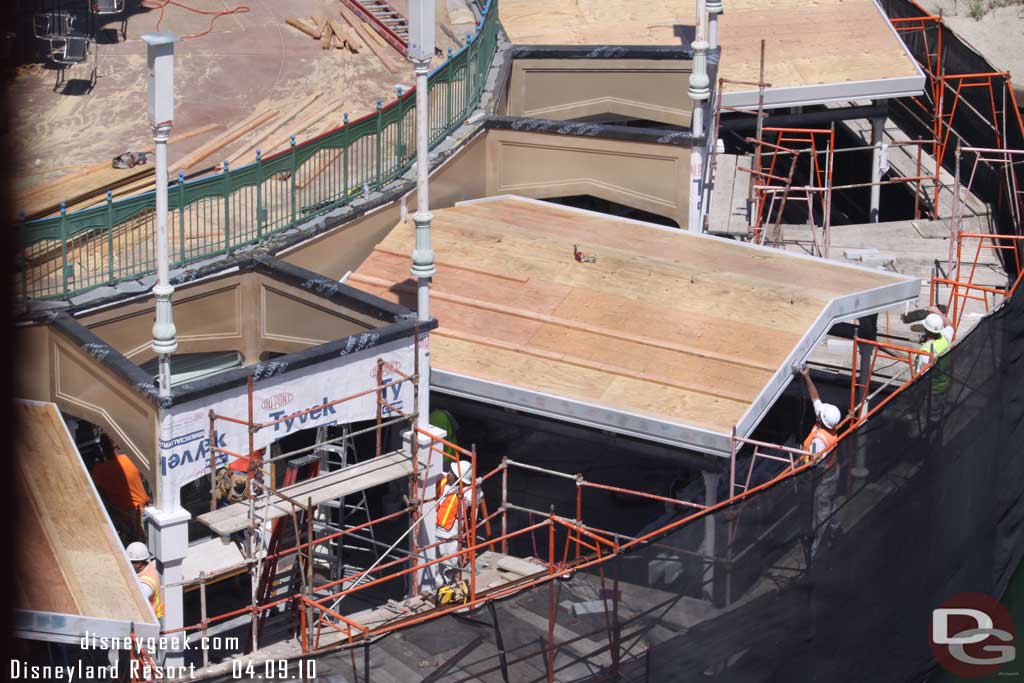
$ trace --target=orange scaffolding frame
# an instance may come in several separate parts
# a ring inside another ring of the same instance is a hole
[[[891,17],[890,21],[898,34],[918,34],[924,47],[924,60],[918,59],[927,76],[926,101],[916,97],[909,98],[919,109],[915,112],[899,99],[895,101],[932,132],[932,155],[935,165],[933,204],[933,215],[938,216],[941,169],[948,153],[951,140],[956,134],[953,125],[959,105],[975,109],[965,98],[966,90],[982,87],[988,91],[988,104],[991,110],[991,118],[975,110],[982,118],[987,120],[995,135],[996,147],[1003,148],[1006,143],[1005,128],[1009,120],[1015,120],[1019,130],[1024,134],[1024,126],[1010,81],[1010,73],[997,71],[955,74],[946,73],[942,35],[943,23],[942,17],[929,13],[916,2],[912,2],[923,14],[918,17]],[[1002,85],[1000,104],[996,100],[997,82]],[[954,202],[958,195],[954,192]]]
[[[831,186],[835,146],[835,129],[764,127],[759,138],[747,140],[756,144],[754,168],[750,170],[754,201],[752,236],[755,243],[764,243],[765,226],[774,212],[776,217],[772,239],[775,247],[781,242],[781,222],[786,204],[793,200],[806,202],[812,225],[816,201],[823,217],[824,243],[820,248],[815,237],[815,249],[826,256],[831,208],[831,193],[822,191]],[[803,154],[808,154],[808,185],[793,187],[793,181],[798,163]],[[780,155],[792,155],[788,171],[777,170]],[[774,135],[774,142],[765,141],[764,134]],[[818,153],[823,152],[826,157],[823,164]],[[799,197],[790,197],[795,193],[804,195]]]
[[[1024,274],[1021,264],[1021,252],[1023,247],[1024,236],[1019,235],[959,233],[956,238],[954,263],[950,277],[933,276],[930,283],[929,300],[932,305],[939,305],[940,287],[948,287],[946,306],[954,332],[958,331],[967,307],[967,302],[971,300],[982,302],[985,312],[989,312],[996,303],[997,298],[1007,299],[1013,295]],[[984,250],[1002,253],[1011,254],[1012,273],[1005,287],[982,285],[975,282],[980,256]],[[965,268],[964,257],[970,258]]]

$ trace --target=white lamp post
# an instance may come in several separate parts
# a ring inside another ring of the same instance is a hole
[[[429,109],[428,76],[435,45],[435,0],[409,0],[409,27],[408,56],[415,66],[416,107],[417,209],[413,216],[416,233],[411,272],[417,279],[417,319],[424,322],[430,320],[429,303],[430,278],[435,274],[435,255],[431,245],[430,230],[432,216],[429,209]],[[420,363],[418,394],[418,429],[439,436],[445,436],[443,431],[432,428],[429,423],[430,407],[429,382],[430,368],[429,344],[424,362]],[[429,504],[421,503],[420,512],[419,547],[434,547],[433,555],[442,551],[436,544],[436,518]],[[421,588],[436,589],[442,582],[442,565],[435,565],[433,569],[422,569],[412,577],[413,583]],[[435,457],[428,472],[424,474],[423,491],[431,490],[443,472],[444,463]],[[431,439],[414,430],[409,434],[410,440],[415,438],[418,450],[430,447]]]
[[[148,81],[148,115],[155,145],[157,257],[157,283],[152,289],[156,303],[156,314],[152,332],[152,347],[159,359],[159,392],[162,397],[170,397],[170,354],[177,350],[176,331],[172,318],[171,299],[174,290],[169,281],[167,225],[168,221],[167,176],[167,143],[173,120],[173,76],[174,44],[179,39],[174,33],[165,32],[144,33],[141,37],[147,45]]]
[[[701,234],[703,229],[700,205],[702,189],[702,177],[704,165],[704,148],[698,139],[705,134],[704,125],[705,105],[710,95],[710,82],[707,70],[707,58],[708,44],[705,39],[706,17],[704,0],[697,0],[697,18],[695,39],[691,45],[694,55],[692,72],[689,78],[688,94],[692,102],[692,116],[691,131],[694,138],[691,154],[691,170],[688,221],[688,230],[695,234]]]
[[[708,41],[710,50],[714,50],[719,47],[718,38],[718,20],[724,9],[722,0],[707,0],[706,4],[706,8],[708,15]]]
[[[435,274],[435,255],[431,245],[430,230],[432,216],[429,209],[429,108],[428,75],[435,45],[435,0],[411,0],[409,4],[409,27],[408,56],[415,66],[416,97],[417,209],[413,216],[416,232],[415,247],[412,256],[411,274],[417,278],[417,316],[420,321],[430,320],[429,303],[430,278]],[[419,396],[419,427],[426,428],[429,424],[429,361],[427,367],[422,369]]]
[[[153,291],[156,304],[156,314],[152,332],[152,347],[159,357],[159,392],[162,397],[170,397],[170,354],[177,349],[176,333],[171,310],[171,296],[174,290],[169,283],[168,246],[167,143],[173,120],[173,66],[174,44],[179,38],[171,32],[156,32],[141,35],[147,46],[148,80],[148,114],[155,145],[157,256],[158,279]],[[178,490],[161,481],[155,506],[146,509],[149,545],[156,559],[161,578],[161,590],[166,612],[161,625],[166,630],[174,630],[183,626],[183,597],[180,583],[183,575],[183,562],[188,546],[187,523],[191,516],[178,503]],[[182,644],[171,641],[164,653],[164,665],[177,666],[184,664]]]

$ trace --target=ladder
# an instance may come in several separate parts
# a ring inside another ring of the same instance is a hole
[[[279,560],[273,556],[281,550],[303,543],[308,539],[306,515],[301,511],[296,515],[299,529],[297,535],[290,515],[273,521],[270,539],[267,548],[267,560],[261,573],[256,595],[258,604],[264,604],[295,592],[297,585],[301,583],[301,576],[297,571],[305,570],[304,553],[294,553]],[[321,455],[313,454],[288,461],[282,487],[291,486],[299,481],[301,471],[304,467],[308,467],[307,475],[302,479],[310,479],[320,475]],[[272,611],[267,610],[260,613],[257,626],[257,639],[262,638]],[[257,529],[262,529],[263,520],[257,517]],[[287,604],[282,604],[277,612],[284,612]]]
[[[368,540],[369,548],[353,544],[351,537],[341,536],[317,547],[314,551],[314,563],[328,566],[331,581],[353,576],[362,572],[362,567],[346,564],[347,555],[358,553],[370,556],[370,561],[363,566],[368,566],[379,557],[375,551],[378,542],[373,527],[369,526],[361,532]],[[325,502],[318,506],[314,520],[314,533],[322,536],[372,521],[366,492],[363,490],[351,496]],[[340,440],[330,438],[330,426],[318,427],[316,453],[320,458],[325,470],[330,472],[345,468],[357,461],[357,453],[350,426],[346,424],[341,427],[342,433]],[[370,577],[365,577],[352,586],[367,582]]]
[[[345,4],[364,20],[385,40],[403,54],[407,48],[408,44],[408,23],[405,17],[385,0],[342,0]]]

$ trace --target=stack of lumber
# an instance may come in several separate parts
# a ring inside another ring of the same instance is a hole
[[[342,18],[352,30],[359,34],[363,41],[389,72],[398,74],[405,66],[405,56],[400,53],[382,38],[361,19],[341,2],[339,8]]]
[[[320,41],[322,49],[327,50],[333,45],[336,49],[347,49],[353,53],[358,53],[362,47],[362,42],[357,35],[346,26],[335,20],[322,17],[313,17],[309,19],[288,18],[286,23],[313,38]]]
[[[286,23],[312,38],[320,41],[322,49],[327,50],[333,45],[336,49],[344,48],[355,54],[367,50],[373,54],[390,73],[399,73],[404,67],[404,56],[382,38],[346,6],[340,5],[340,18],[313,17],[309,19],[289,18]]]

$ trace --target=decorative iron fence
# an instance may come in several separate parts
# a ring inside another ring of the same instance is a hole
[[[259,241],[388,185],[407,171],[416,159],[415,89],[403,92],[385,107],[378,99],[377,111],[344,125],[313,139],[283,151],[234,170],[226,162],[218,174],[187,182],[182,175],[168,189],[168,240],[172,268],[207,259]],[[25,247],[17,285],[20,299],[67,298],[91,289],[155,272],[155,192],[115,201],[109,196],[105,204],[69,213],[62,208],[60,215],[20,224],[20,231]],[[497,46],[499,28],[497,0],[477,1],[484,17],[461,50],[453,54],[429,75],[430,117],[430,147],[434,147],[464,122],[480,101]]]

